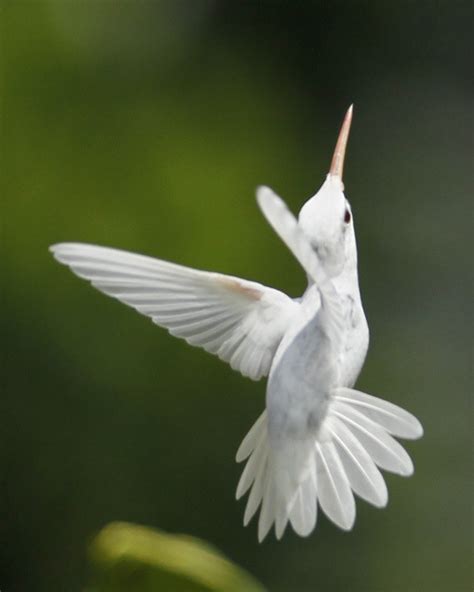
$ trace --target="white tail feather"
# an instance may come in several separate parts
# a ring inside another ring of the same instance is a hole
[[[354,524],[356,512],[353,492],[378,508],[385,506],[388,499],[386,484],[377,466],[402,475],[410,475],[413,471],[413,464],[405,450],[390,434],[412,438],[422,435],[421,425],[415,417],[393,404],[351,389],[336,389],[332,395],[327,414],[317,434],[308,442],[286,442],[288,449],[283,456],[272,450],[267,433],[267,411],[263,412],[244,439],[237,453],[238,462],[248,459],[237,489],[237,499],[250,489],[243,524],[247,525],[261,504],[258,526],[258,537],[261,542],[274,524],[276,537],[280,540],[289,522],[299,536],[308,536],[316,526],[318,504],[329,519],[344,530],[350,530]],[[291,463],[284,459],[292,459]]]
[[[347,477],[333,442],[325,442],[321,444],[317,441],[316,445],[318,456],[318,498],[321,508],[329,518],[343,530],[348,530],[352,528],[355,518],[355,503],[352,491]]]
[[[332,411],[338,417],[347,425],[378,466],[388,471],[396,473],[407,477],[413,473],[413,465],[410,458],[402,446],[395,440],[391,437],[385,429],[356,410],[349,404],[338,401],[334,401],[332,405]]]
[[[307,536],[312,532],[315,527],[317,518],[317,496],[316,479],[309,476],[302,483],[298,491],[292,508],[289,514],[290,521],[295,532],[301,536]],[[283,531],[278,537],[278,531],[276,531],[277,538],[281,538]]]
[[[371,457],[350,430],[337,417],[327,419],[331,422],[331,432],[345,471],[352,489],[356,494],[377,507],[381,507],[385,506],[388,500],[388,494],[385,482],[380,472]]]
[[[236,462],[241,462],[250,456],[250,455],[256,447],[258,439],[262,431],[263,424],[266,423],[266,411],[264,411],[257,420],[247,434],[241,444],[237,452],[236,457]]]
[[[348,403],[354,407],[360,412],[379,424],[391,434],[397,437],[408,439],[415,439],[423,436],[423,429],[417,418],[407,411],[396,405],[389,402],[353,389],[345,388],[339,388],[335,390],[335,399],[344,402]]]
[[[275,489],[272,478],[267,478],[267,479],[264,485],[264,492],[258,525],[258,539],[261,543],[268,533],[275,519]]]
[[[263,463],[264,464],[267,460],[267,453],[265,439],[265,433],[261,430],[257,440],[255,449],[248,460],[240,479],[237,489],[236,495],[237,499],[246,493],[254,481],[257,473]]]

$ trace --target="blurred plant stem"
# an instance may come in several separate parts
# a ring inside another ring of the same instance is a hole
[[[108,525],[96,536],[90,547],[90,557],[93,567],[93,585],[86,592],[243,592],[263,592],[264,588],[250,575],[226,558],[218,551],[202,540],[185,535],[171,535],[155,529],[128,523],[115,522]]]

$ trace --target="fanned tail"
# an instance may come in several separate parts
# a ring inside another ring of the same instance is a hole
[[[338,388],[333,391],[328,411],[316,436],[303,441],[288,441],[284,451],[272,451],[267,434],[267,412],[264,411],[243,440],[236,457],[237,463],[248,459],[237,488],[237,499],[250,490],[244,517],[244,525],[248,524],[261,505],[257,536],[261,542],[274,524],[276,537],[281,539],[289,521],[297,534],[307,537],[316,526],[318,505],[330,520],[344,530],[350,530],[354,524],[356,512],[354,493],[376,507],[384,507],[388,499],[386,484],[378,468],[405,476],[413,474],[413,463],[405,450],[392,436],[409,439],[419,438],[424,433],[421,424],[412,414],[393,404],[373,396],[348,388]]]

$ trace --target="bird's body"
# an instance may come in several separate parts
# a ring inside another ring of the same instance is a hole
[[[308,275],[308,287],[301,299],[292,299],[280,292],[257,283],[215,273],[199,271],[143,256],[107,248],[73,243],[56,244],[52,249],[56,258],[102,291],[130,305],[176,335],[217,355],[243,374],[255,379],[268,375],[265,410],[244,439],[237,453],[238,462],[248,459],[237,489],[237,498],[250,490],[244,520],[245,525],[261,505],[259,524],[259,540],[263,539],[274,523],[276,535],[280,539],[289,521],[297,533],[304,536],[311,532],[316,524],[318,504],[330,519],[344,529],[351,529],[355,518],[354,492],[377,507],[387,503],[387,489],[377,466],[404,475],[412,474],[413,466],[406,452],[391,436],[415,438],[422,434],[421,425],[411,414],[390,403],[352,389],[363,365],[368,348],[369,334],[360,296],[357,272],[357,253],[351,210],[343,192],[342,167],[351,118],[349,109],[339,138],[330,172],[320,191],[304,205],[297,221],[282,202],[269,188],[261,187],[258,192],[259,204],[267,219],[296,257]]]
[[[291,423],[292,413],[297,413],[300,423],[316,430],[325,414],[324,402],[332,388],[339,386],[352,387],[363,366],[368,346],[368,327],[360,302],[354,301],[353,297],[343,293],[339,294],[344,322],[344,332],[341,336],[341,344],[334,344],[325,329],[324,319],[321,319],[319,293],[313,284],[306,291],[301,301],[300,319],[296,320],[284,336],[275,356],[268,379],[266,404],[270,420],[270,425],[275,427],[274,431],[281,436],[285,417]]]

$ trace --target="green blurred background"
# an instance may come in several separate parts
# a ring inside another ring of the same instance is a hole
[[[2,53],[2,327],[3,363],[0,513],[1,544],[0,587],[3,592],[76,592],[88,582],[86,547],[102,526],[117,519],[205,538],[259,579],[271,592],[366,592],[463,591],[471,589],[471,469],[469,375],[471,241],[467,239],[472,217],[472,163],[471,2],[455,1],[316,1],[312,2],[166,1],[1,1]],[[322,517],[309,540],[288,533],[279,544],[272,537],[259,546],[254,525],[242,528],[244,502],[235,502],[234,493],[241,468],[233,462],[237,445],[263,407],[265,383],[251,383],[218,360],[175,339],[132,310],[100,294],[53,261],[47,246],[58,241],[86,241],[145,253],[191,266],[244,276],[300,296],[305,283],[301,270],[261,217],[253,193],[259,183],[270,184],[296,210],[319,188],[328,166],[342,116],[352,101],[356,107],[345,172],[346,190],[353,207],[359,246],[361,288],[373,340],[359,388],[391,400],[413,411],[424,423],[425,438],[406,445],[415,460],[416,475],[408,480],[388,475],[390,503],[382,512],[358,501],[355,530],[344,534]]]

